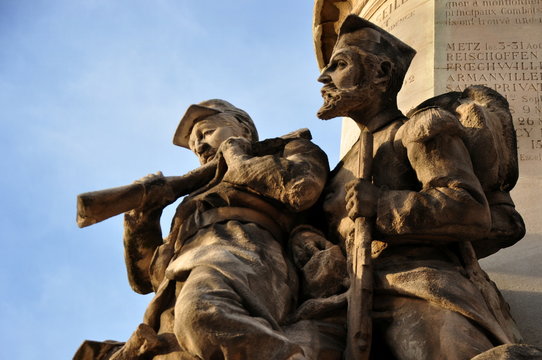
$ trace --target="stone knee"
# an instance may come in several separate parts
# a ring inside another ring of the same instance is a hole
[[[232,328],[232,321],[227,319],[237,315],[244,316],[247,311],[243,309],[240,298],[221,276],[212,269],[204,268],[198,268],[193,270],[182,286],[177,297],[174,313],[174,331],[180,345],[185,350],[204,359],[209,358],[212,353],[219,350],[220,345],[225,338],[241,330]]]
[[[467,360],[493,347],[492,343],[481,329],[468,319],[455,312],[441,308],[423,300],[406,298],[396,298],[385,316],[375,319],[374,324],[375,331],[388,347],[394,358],[401,360],[432,360],[436,359],[461,360]]]
[[[262,317],[250,312],[245,308],[241,297],[221,274],[210,268],[199,268],[194,270],[183,284],[176,301],[175,310],[174,331],[180,346],[184,351],[203,359],[223,358],[228,359],[257,359],[280,360],[289,359],[293,356],[303,356],[303,351],[300,346],[292,342],[282,333],[274,329],[269,322]]]
[[[179,298],[175,307],[174,332],[180,346],[185,350],[202,358],[208,358],[202,353],[205,349],[209,349],[213,344],[210,324],[213,320],[216,313],[216,307],[211,306],[207,303],[196,298],[188,301],[183,301]]]

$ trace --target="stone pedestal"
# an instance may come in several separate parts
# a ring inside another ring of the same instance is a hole
[[[317,56],[320,61],[322,51],[329,51],[340,22],[350,13],[358,14],[382,27],[413,47],[418,52],[406,76],[402,91],[399,95],[399,106],[405,113],[425,99],[449,91],[460,91],[469,85],[480,84],[493,88],[505,96],[509,101],[517,132],[520,167],[520,179],[512,194],[518,209],[525,219],[528,233],[525,239],[509,249],[505,249],[481,262],[512,307],[512,311],[527,342],[542,346],[542,289],[542,206],[537,196],[542,189],[542,0],[369,0],[317,0],[315,6],[315,36]],[[350,119],[344,119],[343,124],[343,136],[341,146],[341,156],[345,154],[357,137],[357,128]]]

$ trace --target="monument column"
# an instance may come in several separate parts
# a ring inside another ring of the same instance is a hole
[[[461,91],[471,85],[480,84],[493,88],[508,99],[517,132],[520,178],[512,196],[527,225],[527,236],[517,244],[480,261],[512,307],[512,312],[527,342],[542,347],[542,325],[533,314],[539,314],[542,301],[542,238],[542,205],[538,196],[542,186],[542,0],[315,0],[314,33],[318,63],[323,68],[322,58],[331,53],[340,23],[348,14],[353,13],[372,21],[410,45],[418,52],[411,65],[398,99],[399,107],[406,112],[428,98],[450,91]],[[345,154],[357,138],[357,126],[348,118],[343,123],[343,135],[341,145],[341,156]]]

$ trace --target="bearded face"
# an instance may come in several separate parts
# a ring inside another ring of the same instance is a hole
[[[361,111],[363,106],[360,102],[367,94],[371,90],[371,86],[367,85],[355,86],[357,87],[346,89],[340,89],[332,83],[323,86],[321,92],[324,102],[324,103],[317,113],[318,119],[327,120],[337,117],[346,116],[351,116],[352,113]]]
[[[351,47],[343,47],[335,50],[328,65],[323,71],[318,80],[324,84],[321,91],[324,102],[317,115],[320,119],[327,120],[335,117],[344,116],[350,116],[354,113],[363,112],[364,108],[371,105],[374,99],[378,94],[374,91],[373,83],[374,71],[377,65],[377,59],[373,56],[363,55],[358,51]]]

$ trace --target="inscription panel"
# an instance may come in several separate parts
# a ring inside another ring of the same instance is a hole
[[[542,31],[542,0],[468,0],[462,1],[438,0],[436,11],[435,64],[436,93],[454,90],[461,90],[472,84],[483,84],[497,90],[509,100],[517,132],[520,167],[520,178],[512,194],[518,210],[524,218],[528,233],[525,240],[486,259],[482,262],[511,305],[513,314],[527,343],[540,346],[542,342],[539,335],[542,330],[540,323],[533,319],[540,310],[536,295],[542,292],[539,274],[534,270],[540,262],[542,225],[539,220],[541,207],[537,197],[537,192],[541,185],[542,171]]]
[[[508,99],[514,118],[517,134],[521,174],[525,176],[539,176],[542,169],[542,36],[542,0],[468,0],[462,1],[447,0],[438,2],[436,10],[435,77],[435,92],[460,91],[469,85],[480,84],[493,88],[502,94]]]

